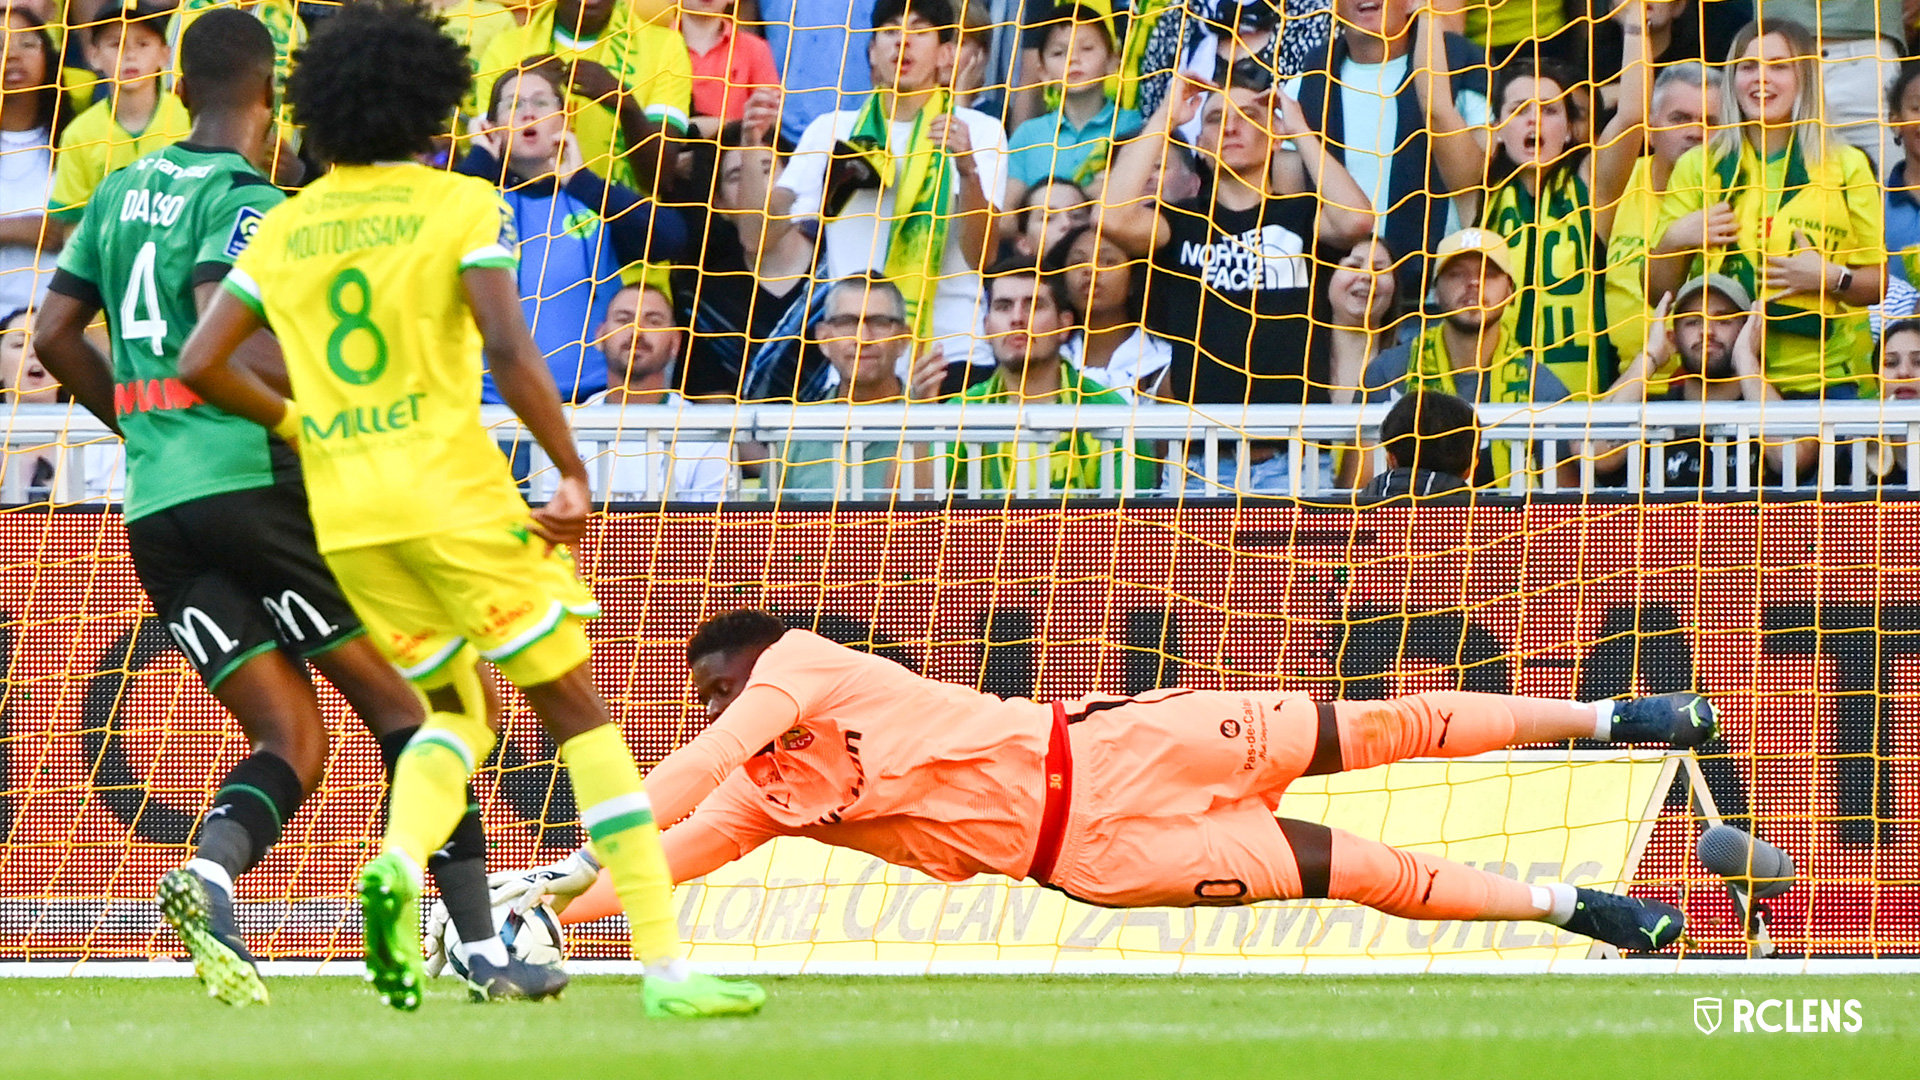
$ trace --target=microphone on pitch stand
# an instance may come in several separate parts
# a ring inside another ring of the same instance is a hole
[[[1702,834],[1697,845],[1697,854],[1703,865],[1755,900],[1766,899],[1789,891],[1796,881],[1795,866],[1786,852],[1735,827],[1722,824],[1711,827]]]
[[[1776,952],[1767,925],[1767,912],[1759,901],[1790,891],[1796,880],[1795,865],[1784,851],[1739,829],[1722,824],[1707,829],[1698,840],[1697,854],[1704,866],[1725,879],[1741,913],[1750,957],[1768,957]]]

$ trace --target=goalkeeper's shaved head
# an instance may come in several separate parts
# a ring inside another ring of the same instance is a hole
[[[443,33],[443,21],[424,5],[406,0],[354,0],[324,22],[307,47],[298,52],[287,89],[295,118],[320,156],[336,164],[363,164],[405,160],[431,151],[437,136],[451,135],[454,111],[467,94],[472,80],[467,49]]]

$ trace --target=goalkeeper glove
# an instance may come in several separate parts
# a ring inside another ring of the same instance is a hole
[[[488,875],[489,903],[496,926],[504,921],[503,908],[523,914],[540,905],[543,900],[549,901],[557,914],[595,883],[601,868],[588,850],[582,849],[557,862],[532,869],[501,871]],[[447,965],[449,957],[448,934],[450,918],[444,901],[436,900],[430,912],[423,942],[425,968],[428,976],[437,976]]]
[[[583,848],[557,862],[528,870],[497,872],[488,876],[490,904],[496,909],[504,904],[523,914],[547,899],[556,913],[564,911],[567,906],[596,882],[601,867],[588,850]]]
[[[430,912],[423,944],[425,971],[429,977],[437,977],[446,965],[448,958],[445,937],[449,924],[449,913],[443,900],[436,900]]]

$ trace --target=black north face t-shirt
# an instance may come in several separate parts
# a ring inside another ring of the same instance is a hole
[[[1154,255],[1149,285],[1150,327],[1176,343],[1168,396],[1195,403],[1233,404],[1326,401],[1325,334],[1313,333],[1312,313],[1320,265],[1313,257],[1319,199],[1310,193],[1273,197],[1251,210],[1216,208],[1209,190],[1194,199],[1165,208],[1172,239]]]

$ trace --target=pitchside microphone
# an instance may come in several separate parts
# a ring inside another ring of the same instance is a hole
[[[1765,899],[1788,891],[1795,883],[1795,867],[1790,857],[1784,851],[1737,828],[1724,824],[1711,827],[1702,834],[1697,845],[1698,857],[1704,866],[1745,891],[1755,900]]]

